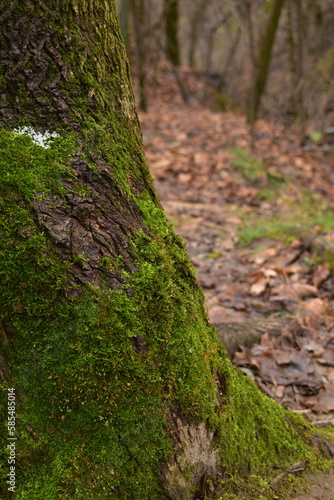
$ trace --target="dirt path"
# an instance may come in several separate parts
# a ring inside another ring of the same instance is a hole
[[[334,500],[334,469],[333,469],[325,473],[310,474],[307,478],[310,483],[306,491],[302,494],[294,498],[293,500]]]
[[[216,113],[197,103],[185,106],[180,100],[174,83],[164,75],[154,96],[150,96],[148,113],[140,115],[147,158],[161,200],[169,219],[186,243],[188,253],[197,271],[199,281],[204,291],[210,320],[222,329],[231,328],[230,335],[260,322],[262,328],[278,320],[288,320],[274,339],[267,328],[258,344],[243,348],[235,354],[234,363],[256,382],[264,392],[285,406],[300,413],[319,425],[334,422],[334,277],[332,271],[334,263],[334,160],[328,153],[328,145],[303,144],[299,134],[259,121],[256,130],[256,151],[252,151],[250,133],[243,116],[231,112]],[[292,500],[334,500],[334,471],[311,476],[310,491]]]

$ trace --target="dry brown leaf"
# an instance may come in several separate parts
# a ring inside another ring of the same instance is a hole
[[[178,176],[178,181],[184,184],[186,184],[190,183],[193,177],[192,174],[186,173],[179,173]]]
[[[330,269],[330,264],[326,264],[322,265],[319,265],[315,271],[312,279],[313,285],[319,288],[323,282],[327,279],[330,274],[331,268]]]
[[[290,275],[297,274],[305,272],[305,267],[304,267],[298,262],[296,262],[288,266],[281,270],[283,275]]]
[[[273,269],[264,269],[264,275],[268,278],[273,278],[277,277],[278,273]]]
[[[298,248],[291,248],[289,247],[284,254],[277,258],[274,265],[272,266],[276,269],[283,269],[294,262],[300,255],[302,251],[302,248],[296,247]]]
[[[309,301],[308,301],[303,304],[304,309],[311,312],[316,315],[320,315],[323,313],[324,307],[324,302],[323,300],[319,298],[316,298]]]
[[[304,299],[304,298],[316,296],[318,295],[318,291],[316,287],[311,285],[300,283],[293,283],[291,286],[294,291],[297,295],[300,300]]]
[[[280,399],[283,397],[285,390],[285,386],[283,385],[278,385],[276,388],[276,397]]]
[[[258,281],[251,285],[250,289],[250,293],[253,295],[258,296],[265,292],[267,286],[268,280],[269,279],[264,276],[263,277],[258,280]]]
[[[312,407],[313,410],[319,412],[328,413],[334,411],[334,384],[331,384],[331,386],[324,389],[320,390],[319,394],[316,395],[309,398],[305,401],[305,406]]]
[[[270,247],[260,251],[254,254],[250,255],[249,260],[251,262],[253,262],[259,265],[261,265],[269,259],[277,254],[277,248]]]
[[[272,349],[273,347],[273,341],[269,334],[266,331],[261,337],[261,346],[264,346],[268,348],[268,350]]]
[[[281,301],[285,302],[290,301],[298,302],[299,298],[297,293],[293,288],[291,285],[286,284],[282,284],[272,288],[272,296],[270,300],[277,301]]]
[[[276,349],[274,353],[274,357],[278,366],[282,366],[290,364],[294,356],[294,352],[292,349],[286,350]]]

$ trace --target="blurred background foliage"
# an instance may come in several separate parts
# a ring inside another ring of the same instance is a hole
[[[140,108],[144,110],[149,106],[148,87],[152,88],[155,82],[154,75],[158,72],[172,73],[178,84],[181,97],[184,101],[199,100],[208,104],[218,111],[232,110],[247,114],[249,123],[253,123],[259,117],[288,126],[292,126],[309,135],[316,133],[319,141],[334,137],[334,5],[332,0],[224,0],[119,0],[117,4],[121,28],[131,63]]]

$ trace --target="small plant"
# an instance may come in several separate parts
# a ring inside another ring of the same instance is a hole
[[[287,207],[282,214],[272,218],[267,218],[252,214],[249,216],[245,217],[242,227],[238,234],[238,241],[241,246],[248,246],[252,241],[266,237],[284,240],[288,245],[293,239],[314,236],[334,230],[334,210],[329,204],[318,195],[310,192],[303,192],[303,201],[296,203],[289,199],[281,199]]]
[[[253,182],[259,180],[263,175],[265,169],[262,163],[255,158],[248,154],[244,149],[236,146],[233,150],[233,154],[232,165],[240,172],[242,176],[248,180]]]
[[[323,139],[323,135],[322,132],[318,131],[313,131],[309,133],[309,138],[311,141],[312,142],[316,144],[320,143]]]
[[[209,260],[210,259],[217,259],[221,256],[221,252],[217,251],[215,251],[211,253],[208,255]]]
[[[278,194],[274,189],[268,188],[264,188],[259,191],[257,196],[260,200],[267,201],[272,201],[278,198]]]

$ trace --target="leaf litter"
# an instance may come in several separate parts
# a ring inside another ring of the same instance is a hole
[[[214,112],[194,97],[185,105],[180,98],[175,82],[169,74],[157,75],[148,90],[149,109],[147,113],[139,113],[147,159],[163,206],[177,233],[182,236],[204,292],[210,320],[217,326],[217,330],[237,339],[232,353],[234,365],[239,367],[258,384],[261,389],[285,407],[303,414],[317,425],[334,422],[334,231],[334,162],[331,148],[307,144],[297,132],[259,120],[254,131],[256,150],[252,148],[251,132],[243,116],[235,112]],[[257,332],[248,346],[238,341],[240,331]]]

